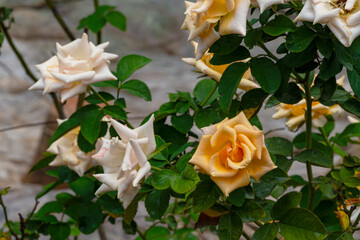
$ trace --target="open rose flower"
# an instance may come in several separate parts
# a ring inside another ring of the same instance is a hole
[[[116,79],[109,69],[108,65],[110,61],[118,57],[117,55],[104,52],[104,49],[110,44],[107,42],[96,46],[91,42],[88,41],[88,37],[86,33],[84,33],[81,39],[77,39],[63,46],[57,43],[57,54],[45,62],[36,66],[40,72],[42,76],[36,83],[29,88],[31,90],[44,90],[43,93],[46,94],[52,92],[60,92],[61,101],[63,102],[76,95],[86,92],[89,85],[97,82]]]
[[[77,143],[78,136],[80,131],[80,127],[76,127],[50,145],[50,147],[46,150],[51,153],[57,154],[56,158],[48,165],[53,166],[66,166],[76,172],[79,176],[83,176],[86,170],[88,170],[92,165],[92,160],[91,156],[95,152],[86,153],[81,151]],[[58,120],[59,125],[66,120]]]
[[[334,34],[337,38],[344,46],[349,47],[355,38],[357,38],[360,34],[360,5],[358,0],[306,0],[303,8],[295,20],[296,21],[309,21],[315,23],[326,24]]]
[[[96,195],[109,191],[118,191],[118,197],[123,203],[125,207],[127,207],[140,189],[139,183],[150,171],[151,167],[146,156],[155,150],[156,145],[153,128],[154,115],[143,125],[135,129],[131,129],[112,119],[110,119],[112,125],[122,140],[117,138],[107,139],[102,138],[102,146],[98,153],[92,156],[104,169],[104,173],[94,175],[99,181],[103,183],[97,191]]]
[[[220,35],[235,34],[246,35],[246,22],[251,2],[250,0],[197,0],[196,3],[185,1],[186,10],[185,13],[186,16],[182,28],[184,30],[189,30],[189,35],[188,40],[191,41],[199,37],[199,44],[195,56],[198,61],[202,56],[213,43],[220,38]],[[275,4],[284,3],[284,0],[252,0],[263,11],[268,7]],[[216,32],[214,28],[219,22],[219,33]]]
[[[218,65],[212,65],[210,62],[213,56],[213,53],[210,53],[206,52],[199,61],[194,58],[182,58],[183,61],[188,64],[195,67],[204,74],[207,75],[212,78],[218,82],[220,82],[221,77],[224,72],[229,65],[230,64]],[[248,91],[255,88],[259,88],[259,87],[253,80],[253,78],[251,74],[250,69],[248,69],[241,80],[238,88],[242,89],[243,90]],[[192,41],[193,47],[194,45],[195,53],[196,53],[197,46],[198,44],[196,42]]]
[[[292,132],[306,122],[306,118],[305,120],[306,102],[304,98],[302,100],[295,104],[294,105],[281,103],[279,105],[276,109],[278,111],[271,117],[275,119],[288,118],[286,125]],[[341,107],[336,104],[332,106],[326,106],[317,101],[312,101],[312,125],[315,127],[320,127],[324,126],[327,121],[326,116],[336,114],[341,114],[343,111]],[[336,81],[338,85],[342,86],[345,78],[345,75]]]
[[[217,184],[223,193],[227,196],[233,191],[238,188],[248,185],[251,177],[257,181],[266,173],[270,171],[276,167],[272,161],[264,142],[264,137],[262,132],[250,124],[243,112],[231,119],[226,118],[222,122],[203,129],[204,134],[201,139],[199,145],[190,162],[198,167],[201,172],[210,175],[211,179]]]

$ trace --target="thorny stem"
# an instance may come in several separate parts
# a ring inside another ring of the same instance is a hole
[[[97,34],[97,44],[100,44],[102,41],[102,34],[101,29]],[[94,5],[95,11],[97,10],[99,6],[99,2],[98,0],[94,0]]]
[[[75,38],[74,36],[64,21],[62,17],[59,13],[54,4],[52,1],[53,0],[45,0],[46,3],[52,12],[54,16],[57,20],[60,25],[68,37],[71,41],[75,40]]]
[[[48,122],[43,122],[27,124],[16,126],[0,129],[0,132],[4,132],[8,131],[22,128],[31,127],[42,125],[51,124],[55,124],[58,122],[56,121],[46,121]]]
[[[101,240],[107,240],[107,238],[105,232],[103,228],[103,225],[100,225],[98,229],[99,236]]]
[[[303,85],[305,91],[306,101],[306,110],[305,114],[306,124],[306,149],[311,149],[312,143],[312,101],[310,89],[311,85],[311,81],[309,79],[309,73],[307,73],[305,78],[307,79]],[[309,186],[310,198],[309,196],[308,209],[312,210],[314,198],[314,189],[312,181],[313,180],[313,176],[311,163],[307,160],[306,164]]]
[[[3,32],[3,33],[9,44],[12,49],[19,60],[25,71],[28,76],[35,82],[37,82],[37,79],[33,73],[32,73],[24,59],[22,55],[18,50],[13,41],[9,33],[8,32],[6,27],[3,22],[1,22],[0,27],[0,31]],[[50,93],[60,118],[63,119],[65,119],[65,115],[63,111],[62,104],[61,105],[55,93]]]
[[[4,214],[5,221],[8,228],[10,232],[15,238],[17,240],[19,240],[18,236],[16,235],[12,229],[10,222],[9,223],[7,212],[6,207],[3,202],[2,197],[0,194],[0,205],[2,206]]]

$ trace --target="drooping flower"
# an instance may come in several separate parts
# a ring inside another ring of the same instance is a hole
[[[96,46],[91,42],[88,41],[88,37],[86,33],[84,33],[81,39],[77,39],[63,46],[57,43],[57,54],[45,62],[36,66],[40,72],[42,76],[36,83],[29,88],[31,90],[44,90],[43,95],[52,92],[60,92],[61,101],[63,102],[74,96],[87,91],[87,88],[90,84],[102,81],[111,80],[115,80],[116,78],[109,69],[108,65],[110,61],[118,57],[117,55],[104,52],[104,49],[110,44],[107,42]]]
[[[210,62],[213,56],[213,53],[210,53],[206,52],[199,61],[194,58],[181,58],[184,62],[197,68],[198,70],[212,78],[218,82],[220,81],[222,75],[226,69],[230,64],[218,65],[212,65]],[[259,88],[259,87],[253,80],[253,78],[251,74],[250,69],[248,69],[241,80],[239,86],[239,88],[243,90],[248,91],[255,88]],[[192,45],[194,46],[195,52],[196,53],[197,46],[198,44],[196,42],[192,41]]]
[[[189,35],[188,40],[191,41],[199,37],[199,44],[195,56],[198,61],[202,56],[214,42],[220,38],[220,35],[235,34],[246,35],[246,21],[251,2],[250,0],[197,0],[196,3],[185,1],[186,10],[185,13],[186,17],[182,26],[182,30],[189,30]],[[253,0],[257,6],[259,6],[261,11],[263,11],[268,7],[275,4],[284,3],[284,0]],[[216,32],[214,28],[219,22],[219,33]]]
[[[296,21],[309,21],[315,23],[326,24],[334,34],[336,37],[344,46],[349,47],[352,43],[354,39],[360,35],[360,4],[358,0],[306,0],[303,8],[295,20]]]
[[[56,158],[48,165],[53,166],[66,166],[76,172],[79,176],[83,176],[86,170],[90,168],[92,164],[92,160],[91,156],[95,152],[86,153],[80,150],[77,141],[80,130],[80,127],[76,127],[54,142],[50,146],[47,151],[51,153],[57,154]],[[59,125],[66,120],[58,120]]]
[[[94,175],[99,181],[103,183],[97,191],[96,195],[109,191],[118,191],[118,197],[123,203],[125,207],[127,207],[140,189],[139,183],[150,171],[151,167],[146,156],[156,149],[156,145],[153,128],[154,115],[143,125],[135,129],[131,129],[112,119],[110,119],[112,125],[122,140],[117,138],[107,139],[102,139],[102,146],[99,152],[92,156],[104,169],[104,173]]]
[[[250,123],[242,112],[232,119],[225,119],[219,123],[202,129],[204,134],[201,138],[199,145],[190,162],[195,165],[201,171],[206,174],[210,175],[211,179],[217,184],[223,193],[227,196],[233,191],[238,188],[248,185],[251,177],[258,181],[263,175],[276,167],[271,159],[268,151],[264,143],[264,134]]]

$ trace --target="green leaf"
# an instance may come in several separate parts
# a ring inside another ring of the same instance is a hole
[[[286,156],[291,156],[293,153],[293,145],[289,140],[279,137],[273,137],[271,138],[267,138],[265,141],[267,147],[269,152],[273,154],[281,155]]]
[[[38,216],[41,217],[45,216],[46,214],[53,213],[59,213],[63,211],[63,207],[59,202],[55,201],[51,201],[46,203],[41,207],[37,213]]]
[[[215,81],[211,79],[204,79],[200,81],[199,81],[195,87],[193,93],[194,97],[200,102],[198,103],[203,103],[207,98],[210,94],[212,91],[213,93],[211,97],[210,97],[204,105],[205,106],[211,104],[219,95],[217,88],[214,93],[213,90],[217,85],[216,81]]]
[[[353,61],[351,53],[349,49],[344,46],[338,41],[337,40],[334,42],[335,52],[336,56],[338,61],[347,68],[347,70],[353,71]]]
[[[101,206],[105,211],[109,213],[118,215],[119,216],[123,214],[125,210],[120,202],[116,196],[114,197],[110,196],[110,194],[109,193],[101,195],[96,202],[101,205]],[[115,193],[116,195],[116,192]]]
[[[327,168],[331,168],[331,167],[333,163],[332,158],[331,158],[326,154],[321,151],[314,149],[308,149],[310,150],[305,150],[301,152],[294,157],[294,160],[304,163],[308,162],[307,161],[316,166],[326,167]]]
[[[232,204],[238,207],[240,207],[244,204],[245,200],[245,193],[246,195],[244,188],[238,188],[230,193],[228,199]]]
[[[137,96],[146,100],[147,101],[151,101],[151,93],[147,85],[143,82],[139,80],[133,79],[128,81],[127,81],[121,85],[121,89],[125,89],[131,94]]]
[[[258,44],[261,40],[263,33],[262,29],[260,28],[256,29],[252,29],[247,32],[245,37],[244,42],[249,49],[251,49]]]
[[[269,95],[260,88],[255,88],[248,91],[242,96],[240,104],[240,109],[243,110],[261,107],[261,105],[265,99],[265,98]]]
[[[97,109],[93,110],[95,111],[90,111],[86,113],[86,115],[82,121],[81,124],[81,133],[84,138],[91,144],[94,144],[97,139],[101,129],[101,120],[104,116],[103,112],[102,112]]]
[[[230,53],[234,51],[241,43],[243,38],[240,35],[236,34],[231,34],[227,35],[221,36],[221,38],[217,40],[214,44],[212,44],[209,50],[210,53],[214,53],[218,55],[225,55]]]
[[[81,108],[70,116],[68,120],[59,125],[55,132],[50,139],[49,142],[48,146],[49,146],[55,141],[76,127],[80,125],[81,122],[88,112],[94,111],[100,108],[96,105],[94,105],[90,104],[92,105],[87,105]]]
[[[269,35],[272,36],[278,36],[283,34],[287,32],[293,32],[296,30],[296,26],[292,20],[286,16],[284,15],[277,15],[274,19],[270,21],[263,27],[263,31]]]
[[[68,200],[69,202],[69,200],[74,198],[74,196],[66,192],[61,192],[63,193],[58,193],[56,196],[56,198],[57,202],[58,202],[63,205],[65,205]]]
[[[193,189],[194,189],[196,185],[199,181],[200,180],[198,175],[196,171],[192,166],[188,165],[187,165],[185,169],[181,174],[177,174],[173,176],[172,177],[170,181],[170,185],[173,190],[177,193],[183,194],[189,192]]]
[[[299,27],[295,32],[289,32],[286,38],[286,46],[289,51],[294,52],[300,52],[306,49],[311,43],[315,37],[315,32],[303,25],[304,26]]]
[[[266,213],[262,206],[257,203],[256,201],[248,199],[247,198],[243,205],[239,208],[236,208],[236,211],[240,214],[241,218],[244,222],[252,222],[260,219],[266,216]]]
[[[85,98],[86,101],[92,104],[96,104],[103,103],[103,102],[99,97],[97,94],[92,94]],[[115,97],[109,93],[100,91],[100,92],[97,93],[102,96],[107,102],[115,99]]]
[[[99,87],[105,87],[118,88],[119,82],[118,80],[107,80],[109,81],[104,81],[93,83],[92,86]],[[117,74],[113,72],[113,73],[116,77]]]
[[[298,208],[288,209],[288,212],[281,217],[279,223],[280,230],[280,234],[287,240],[309,240],[307,239],[316,240],[323,240],[327,236],[327,232],[324,226],[316,215],[306,209]]]
[[[105,106],[102,110],[105,114],[109,115],[116,119],[120,120],[127,119],[127,116],[125,111],[120,106],[116,105],[108,105],[110,106]]]
[[[106,25],[106,21],[103,17],[98,15],[94,13],[95,14],[90,15],[85,19],[86,25],[93,33],[97,33],[101,31],[102,28]]]
[[[219,89],[220,99],[219,101],[221,109],[225,112],[228,112],[234,95],[241,80],[245,72],[248,70],[249,66],[248,64],[240,62],[238,62],[231,64],[225,71],[220,80]]]
[[[360,117],[360,101],[355,98],[350,98],[344,102],[339,102],[339,104],[344,110],[353,114],[357,116],[358,117]]]
[[[265,224],[256,230],[252,238],[252,240],[273,240],[276,238],[278,231],[278,225],[275,223],[267,223]]]
[[[169,205],[170,195],[169,191],[167,190],[158,190],[154,189],[153,191],[148,194],[147,195],[145,199],[145,206],[150,216],[154,219],[160,219],[164,214]]]
[[[195,123],[198,128],[202,128],[210,125],[218,118],[219,114],[216,110],[210,107],[208,108],[202,109],[197,112],[194,119]]]
[[[41,192],[37,194],[35,198],[36,200],[40,198],[49,192],[56,187],[62,184],[62,182],[58,181],[50,183],[45,186],[44,187]]]
[[[212,181],[210,180],[201,181],[194,192],[193,199],[193,211],[196,212],[201,212],[210,208],[214,205],[219,198],[219,191],[220,191],[216,184]]]
[[[279,90],[280,92],[280,89],[276,92],[274,96],[275,96],[277,101],[288,104],[293,104],[297,103],[301,100],[303,99],[302,92],[297,84],[293,82],[290,82],[287,86],[286,90],[280,95]]]
[[[131,202],[125,210],[125,211],[123,219],[127,224],[131,224],[131,223],[135,216],[137,212],[138,204],[142,197],[143,197],[147,194],[145,193],[138,193]]]
[[[275,203],[271,210],[271,215],[274,220],[279,220],[289,209],[298,207],[299,203],[300,205],[301,197],[301,193],[297,192],[289,192],[283,196],[276,202]]]
[[[151,59],[148,58],[143,56],[137,55],[128,55],[123,57],[122,57],[117,66],[117,75],[118,79],[122,82],[128,78],[137,70],[143,67],[147,64],[151,62]]]
[[[126,31],[126,18],[121,12],[117,11],[112,11],[105,15],[106,22],[107,21],[112,25],[122,31]]]
[[[243,225],[242,220],[239,215],[235,212],[231,212],[231,213],[223,215],[220,217],[218,235],[220,240],[238,240],[241,236],[241,234],[243,229]]]
[[[152,177],[151,183],[155,189],[160,190],[164,190],[170,187],[170,178],[176,174],[173,170],[168,169],[164,169],[153,174],[153,179]]]
[[[356,96],[360,97],[360,73],[355,70],[351,71],[347,70],[347,74],[350,85],[353,91]]]
[[[29,173],[42,169],[49,166],[49,163],[53,161],[56,157],[58,155],[52,154],[48,154],[48,155],[41,159],[30,169]]]
[[[169,238],[170,233],[169,229],[162,227],[158,226],[154,226],[147,231],[146,235],[146,239],[151,240],[168,240]]]
[[[262,180],[269,183],[282,183],[286,182],[289,178],[287,174],[280,168],[276,168],[272,170],[271,170],[261,177]]]
[[[334,48],[333,43],[330,38],[324,38],[318,37],[320,38],[316,38],[316,43],[317,47],[322,55],[327,59],[329,59],[331,56]]]
[[[86,177],[81,177],[80,179],[79,177],[76,181],[69,183],[69,187],[77,194],[86,199],[92,199],[94,195],[95,185],[93,181]]]
[[[70,234],[71,230],[70,226],[68,224],[64,223],[58,223],[56,224],[51,224],[48,228],[48,232],[50,235],[52,240],[63,240],[67,239]]]
[[[193,119],[189,114],[185,113],[186,114],[180,115],[179,116],[173,115],[171,118],[171,122],[172,124],[175,128],[177,130],[180,132],[185,134],[189,132],[193,125]]]
[[[270,59],[263,57],[259,58],[251,59],[250,65],[252,74],[258,82],[264,91],[268,93],[273,93],[279,88],[281,81],[281,74],[278,68]]]
[[[327,80],[333,77],[340,72],[341,72],[342,68],[342,66],[334,55],[332,57],[328,59],[324,58],[320,67],[319,79],[320,78],[324,80]],[[348,73],[349,75],[349,72]]]
[[[216,55],[216,54],[211,58],[210,63],[211,64],[216,65],[220,65],[229,64],[237,61],[246,59],[250,57],[250,53],[247,48],[243,47],[244,46],[240,46],[232,52],[228,54],[224,55]]]

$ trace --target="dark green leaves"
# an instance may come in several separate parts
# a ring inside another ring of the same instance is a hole
[[[258,82],[264,91],[268,93],[273,93],[279,88],[281,81],[281,74],[278,68],[270,59],[266,58],[262,57],[264,58],[260,58],[252,59],[250,63],[251,71],[252,74]]]
[[[293,32],[289,32],[286,38],[286,48],[292,52],[300,52],[306,49],[310,44],[315,37],[315,32],[314,32],[310,29],[304,26],[299,27],[301,28],[297,28],[297,30]]]
[[[293,146],[291,142],[286,139],[279,137],[273,137],[271,138],[267,138],[265,142],[268,149],[270,153],[275,154],[286,156],[291,156],[293,151]]]
[[[125,80],[131,76],[135,71],[141,68],[152,61],[150,59],[143,56],[132,54],[134,55],[129,55],[122,57],[117,66],[117,70],[116,75],[121,82]]]
[[[272,36],[278,36],[283,34],[287,32],[292,32],[296,30],[296,26],[292,20],[286,16],[284,15],[277,15],[274,19],[270,21],[263,27],[263,31],[268,34]]]
[[[331,168],[332,164],[332,158],[328,157],[330,156],[326,154],[321,151],[314,149],[308,149],[310,150],[305,150],[295,156],[294,159],[300,162],[306,163],[307,161],[314,165],[319,166],[330,168]]]
[[[274,205],[272,208],[271,213],[272,218],[275,220],[279,220],[288,210],[292,208],[296,208],[300,203],[301,199],[301,193],[297,192],[290,192],[281,197]]]
[[[105,17],[106,20],[112,25],[122,31],[126,31],[126,18],[121,12],[115,11],[110,11]]]
[[[249,67],[249,65],[245,63],[239,62],[230,65],[225,71],[222,76],[220,81],[219,88],[220,99],[219,101],[221,109],[225,112],[228,112],[232,101],[232,99],[241,80],[244,74],[247,70]]]
[[[31,172],[39,170],[48,166],[50,162],[51,162],[55,159],[56,155],[54,154],[52,154],[48,153],[47,156],[46,156],[38,161],[30,170],[29,173],[31,173]]]
[[[327,236],[327,232],[324,226],[315,214],[314,214],[308,210],[300,208],[294,208],[288,210],[286,214],[282,215],[279,222],[280,234],[287,240],[306,240],[310,239],[315,240],[323,240]]]
[[[145,206],[150,216],[155,219],[159,219],[162,217],[166,210],[169,204],[170,196],[170,195],[169,191],[165,190],[158,190],[154,189],[153,191],[148,194],[147,195],[145,199]]]
[[[178,116],[174,115],[171,118],[171,122],[175,128],[177,130],[180,132],[185,134],[189,132],[193,125],[193,118],[188,114],[186,113]]]
[[[221,36],[221,38],[219,39],[210,47],[209,52],[214,53],[219,55],[223,55],[231,53],[234,50],[239,46],[242,41],[242,37],[239,35],[235,34],[232,34],[228,35]]]
[[[241,216],[242,220],[245,222],[252,222],[260,219],[261,218],[266,216],[266,214],[263,208],[257,202],[253,200],[247,199],[241,207],[236,210]]]
[[[220,218],[218,234],[220,240],[237,240],[240,238],[243,228],[243,224],[241,219],[239,215],[235,212],[232,212],[221,216]]]
[[[193,210],[196,212],[200,212],[208,209],[214,205],[219,198],[219,191],[220,191],[216,184],[214,183],[210,180],[201,181],[194,192],[193,206]]]
[[[137,96],[146,100],[147,101],[151,101],[151,94],[149,89],[147,85],[143,82],[139,80],[134,79],[132,80],[127,81],[121,85],[121,89],[125,89],[130,93],[133,95]]]
[[[199,81],[195,87],[193,93],[194,96],[199,102],[201,104],[205,101],[211,92],[213,92],[212,96],[211,96],[203,106],[205,106],[212,103],[219,95],[217,89],[214,90],[215,87],[216,89],[217,84],[214,80],[210,79],[204,79],[200,81]]]
[[[273,240],[275,239],[278,232],[278,228],[277,224],[271,223],[266,223],[266,224],[257,229],[254,234],[252,238],[252,240]]]

